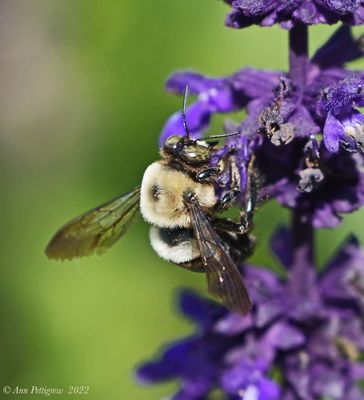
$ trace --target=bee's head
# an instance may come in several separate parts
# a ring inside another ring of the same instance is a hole
[[[163,146],[163,152],[167,155],[174,157],[178,157],[188,164],[195,166],[209,163],[211,158],[211,146],[206,142],[202,140],[194,140],[178,135],[173,135],[167,138]]]
[[[168,154],[174,156],[178,156],[182,150],[185,144],[185,140],[182,136],[178,135],[172,135],[167,138],[163,146],[163,150]]]

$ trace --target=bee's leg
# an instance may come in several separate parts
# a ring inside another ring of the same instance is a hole
[[[231,189],[240,192],[241,179],[241,175],[238,167],[236,164],[236,159],[234,154],[233,153],[230,157],[230,165],[231,185]]]
[[[225,210],[235,204],[239,199],[241,195],[240,186],[240,172],[237,166],[234,154],[230,154],[226,166],[227,171],[225,170],[230,176],[230,183],[229,181],[230,190],[225,193],[224,194],[219,201],[217,205],[217,210]]]
[[[259,180],[257,176],[257,173],[253,166],[254,162],[254,158],[253,157],[249,164],[248,171],[248,178],[247,183],[246,190],[244,194],[244,206],[240,213],[240,222],[245,231],[251,230],[253,226],[253,215],[257,204],[258,194],[258,184]]]
[[[215,217],[212,221],[214,227],[217,232],[225,233],[234,233],[240,235],[247,233],[247,231],[244,227],[240,222],[236,222],[229,219],[223,218],[219,218]]]
[[[245,232],[247,232],[251,230],[253,226],[253,217],[251,213],[248,213],[243,210],[240,214],[240,225]]]
[[[216,206],[217,210],[223,210],[227,209],[233,205],[237,202],[241,195],[240,184],[241,177],[240,172],[236,164],[235,151],[232,151],[224,157],[221,161],[223,168],[221,173],[227,173],[229,177],[229,181],[228,186],[229,186],[229,190],[223,194],[223,195]]]
[[[216,209],[220,211],[225,210],[229,208],[234,204],[235,204],[239,197],[241,193],[239,189],[235,188],[234,188],[225,193],[216,205]]]
[[[256,242],[255,236],[249,234],[237,235],[233,236],[233,235],[226,234],[225,243],[228,243],[229,247],[229,252],[231,256],[236,263],[240,263],[252,255],[253,253]]]
[[[256,241],[254,236],[245,231],[243,226],[239,223],[232,221],[228,219],[219,219],[217,218],[213,220],[213,224],[214,228],[229,249],[229,253],[236,262],[241,262],[252,254]]]
[[[196,179],[200,182],[202,183],[207,182],[216,182],[216,178],[221,174],[221,171],[219,167],[209,167],[211,168],[204,169],[200,171],[196,174]]]
[[[242,234],[247,233],[253,228],[253,217],[257,202],[258,192],[258,180],[256,172],[253,166],[253,158],[248,167],[248,176],[246,188],[243,199],[243,206],[240,213],[239,223],[229,220],[221,220],[215,224],[219,226],[225,227],[224,230]],[[223,210],[228,208],[236,202],[242,194],[239,189],[240,179],[240,174],[236,166],[235,160],[232,161],[231,168],[231,185],[232,189],[228,192],[224,194],[217,204],[217,210]]]
[[[216,183],[219,176],[229,170],[232,155],[235,153],[235,149],[230,149],[220,156],[215,165],[201,170],[196,173],[196,178],[200,183],[209,182]]]

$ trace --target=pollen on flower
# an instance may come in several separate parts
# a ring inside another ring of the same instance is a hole
[[[318,184],[324,180],[324,175],[322,171],[318,168],[307,168],[299,172],[300,178],[299,182],[297,187],[300,192],[305,192],[309,193],[313,191],[317,186]]]
[[[263,131],[272,143],[277,146],[285,145],[289,143],[294,139],[294,135],[296,130],[295,125],[291,123],[283,123],[283,118],[280,112],[279,108],[277,104],[273,104],[273,105],[264,109],[260,114],[258,120],[259,124],[263,129]]]
[[[353,139],[356,143],[360,151],[364,152],[364,120],[362,124],[361,121],[353,125],[345,126],[344,128],[344,132]]]

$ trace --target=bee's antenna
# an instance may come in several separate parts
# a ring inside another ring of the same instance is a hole
[[[186,107],[188,95],[188,85],[186,85],[184,91],[183,97],[182,112],[182,122],[186,135],[187,139],[191,138],[190,137],[190,133],[187,125],[186,116]]]
[[[215,135],[211,135],[205,138],[204,139],[204,140],[215,139],[220,138],[233,136],[241,134],[241,132],[240,131],[236,131],[238,132],[227,133]]]

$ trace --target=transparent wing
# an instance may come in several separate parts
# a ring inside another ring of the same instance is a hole
[[[227,251],[226,251],[220,238],[214,230],[202,209],[196,200],[190,202],[186,202],[191,216],[193,230],[198,243],[199,248],[206,272],[209,292],[213,295],[231,311],[241,314],[247,314],[251,308],[251,302],[241,276],[234,262]]]
[[[128,229],[139,206],[140,192],[140,188],[137,188],[131,192],[110,201],[74,219],[58,230],[49,243],[45,252],[48,258],[55,259],[68,260],[79,257],[88,256],[94,253],[101,255],[112,246]]]

